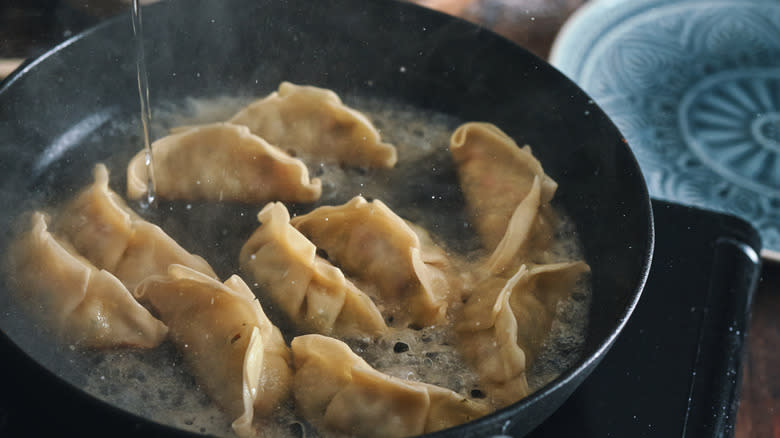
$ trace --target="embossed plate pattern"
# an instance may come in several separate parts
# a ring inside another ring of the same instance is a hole
[[[550,58],[551,63],[584,88],[615,122],[636,154],[653,197],[734,214],[751,222],[761,233],[766,258],[780,259],[780,2],[776,0],[599,0],[587,4],[568,21],[557,37]]]

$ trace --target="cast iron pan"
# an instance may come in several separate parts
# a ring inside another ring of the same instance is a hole
[[[551,414],[591,372],[615,340],[638,300],[650,265],[654,239],[650,201],[639,167],[618,130],[588,96],[552,67],[520,47],[474,25],[406,3],[354,0],[242,0],[210,1],[186,0],[155,4],[144,9],[144,24],[153,102],[178,102],[190,96],[205,97],[224,95],[263,96],[284,80],[330,88],[341,94],[354,93],[403,101],[420,108],[456,115],[462,119],[488,121],[501,127],[520,144],[531,144],[549,174],[561,184],[555,201],[575,219],[583,242],[586,260],[592,266],[593,304],[583,360],[532,396],[489,416],[431,436],[483,436],[506,433],[521,437]],[[7,79],[0,89],[0,193],[2,229],[10,231],[15,218],[34,201],[66,199],[87,182],[92,165],[115,153],[117,145],[128,145],[129,155],[140,145],[134,51],[129,14],[107,22],[56,47]],[[166,436],[185,434],[106,405],[71,385],[82,371],[57,355],[56,349],[38,336],[24,316],[15,312],[6,286],[0,289],[0,328],[6,337],[3,347],[7,365],[17,362],[23,378],[50,379],[50,391],[27,396],[44,398],[53,410],[67,398],[69,406],[84,407],[77,417],[87,435],[95,427],[112,435],[150,433]],[[11,231],[4,232],[1,244],[6,247]]]

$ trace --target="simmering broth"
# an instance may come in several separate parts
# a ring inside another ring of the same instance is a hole
[[[357,194],[383,201],[400,216],[425,228],[455,262],[464,266],[486,255],[464,211],[464,202],[448,150],[449,137],[462,120],[443,114],[426,111],[401,103],[360,96],[344,96],[346,104],[367,114],[381,132],[383,140],[397,146],[399,160],[395,168],[363,170],[322,163],[308,163],[310,174],[323,180],[323,196],[314,204],[289,205],[292,214],[302,214],[318,206],[342,204]],[[166,341],[160,348],[149,350],[82,351],[72,346],[62,346],[62,356],[81,364],[86,374],[77,378],[78,384],[97,397],[146,417],[186,429],[217,435],[231,435],[230,422],[200,389],[172,345]],[[394,376],[443,386],[470,398],[483,398],[478,379],[458,354],[451,324],[421,329],[395,329],[377,341],[349,340],[350,346],[378,370]],[[135,210],[149,221],[159,225],[184,248],[205,258],[222,279],[238,272],[238,252],[257,225],[256,214],[262,205],[157,200],[156,208]],[[550,337],[529,371],[529,382],[532,391],[544,385],[578,360],[584,339],[590,296],[588,285],[581,281],[571,297],[559,306]],[[205,100],[194,99],[184,104],[171,104],[156,111],[154,131],[164,133],[169,128],[179,125],[225,120],[248,101],[242,98],[223,97]],[[565,212],[558,209],[560,221],[552,248],[534,256],[534,261],[546,263],[583,259],[573,224],[567,220]],[[299,436],[304,428],[311,437],[316,433],[295,416],[294,406],[280,406],[278,417],[260,433],[269,436],[285,435]],[[124,193],[127,158],[135,150],[113,154],[104,160],[112,173],[112,188],[119,193]],[[295,332],[272,303],[262,302],[263,307],[289,340]],[[62,198],[67,198],[81,188],[72,186]],[[449,317],[459,310],[458,302],[449,307]],[[243,276],[252,287],[252,279]]]

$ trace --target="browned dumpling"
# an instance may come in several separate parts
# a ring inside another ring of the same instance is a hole
[[[258,219],[261,224],[242,248],[239,258],[241,267],[260,287],[259,293],[270,298],[296,325],[298,330],[349,337],[371,337],[386,331],[387,327],[381,314],[371,299],[346,278],[340,270],[316,254],[317,247],[290,224],[289,212],[282,203],[269,203],[258,214]]]
[[[155,182],[155,194],[161,198],[168,199],[255,202],[264,202],[276,200],[295,202],[313,202],[320,197],[322,188],[320,180],[316,178],[310,180],[307,168],[303,163],[249,131],[248,127],[225,123],[216,123],[191,127],[155,141],[152,146]],[[144,151],[140,151],[129,163],[127,171],[128,196],[132,199],[139,199],[147,193],[148,182]]]
[[[55,232],[68,240],[78,252],[99,268],[107,270],[115,275],[132,291],[140,281],[150,275],[166,273],[169,265],[175,263],[190,267],[211,277],[216,278],[214,271],[204,259],[188,252],[164,232],[161,228],[142,219],[114,192],[109,187],[108,169],[102,164],[98,164],[94,171],[95,181],[65,205],[64,209],[56,216],[53,226]]]
[[[558,184],[545,174],[540,163],[532,154],[529,146],[518,147],[516,143],[496,126],[488,123],[471,123],[461,125],[453,134],[450,141],[450,150],[455,163],[459,179],[466,201],[466,208],[486,249],[494,253],[489,264],[491,270],[497,272],[507,269],[512,259],[528,239],[532,227],[539,227],[540,233],[547,233],[545,221],[548,217],[538,212],[552,199]]]
[[[270,415],[289,395],[292,373],[290,352],[279,330],[267,317],[251,291],[241,278],[235,275],[223,283],[181,265],[170,265],[167,275],[156,275],[144,280],[135,291],[135,296],[149,305],[169,325],[171,338],[181,352],[199,383],[233,420],[232,427],[239,437],[255,437],[253,422],[256,413],[260,418]]]
[[[582,276],[590,270],[585,262],[569,262],[554,264],[530,266],[522,265],[511,278],[489,277],[475,287],[475,291],[465,303],[455,327],[460,339],[460,348],[467,360],[473,364],[481,378],[484,386],[496,404],[503,407],[528,395],[526,371],[548,336],[558,303],[569,296]]]
[[[293,390],[297,408],[307,421],[330,430],[360,437],[405,437],[434,432],[464,423],[487,414],[490,410],[486,404],[468,399],[450,390],[432,385],[395,378],[375,370],[341,341],[319,335],[308,335],[295,338],[292,343],[295,371]]]
[[[293,218],[290,223],[326,252],[330,260],[358,282],[375,287],[385,312],[393,317],[394,325],[411,325],[422,327],[444,322],[450,288],[442,265],[447,262],[442,250],[435,246],[429,238],[422,241],[414,229],[379,200],[368,202],[361,196],[357,196],[344,205],[319,207],[307,214]]]
[[[111,273],[99,269],[82,257],[66,242],[61,241],[50,233],[47,226],[48,218],[42,213],[36,212],[32,215],[30,228],[9,249],[7,273],[21,304],[65,341],[82,348],[108,348],[127,346],[150,348],[158,345],[164,338],[168,330],[164,324],[155,318],[134,299],[126,287]]]
[[[382,142],[379,133],[365,115],[344,105],[337,94],[329,90],[311,86],[301,86],[282,81],[278,90],[244,108],[228,121],[232,123],[246,126],[256,135],[288,152],[309,162],[334,162],[354,166],[388,168],[393,167],[397,160],[397,153],[394,146]]]

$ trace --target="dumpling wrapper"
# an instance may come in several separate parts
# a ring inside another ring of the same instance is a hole
[[[552,240],[553,227],[551,225],[552,221],[549,217],[552,211],[540,211],[541,206],[541,187],[540,178],[535,176],[530,190],[526,196],[519,204],[511,216],[504,235],[486,262],[485,266],[489,274],[499,274],[519,266],[521,257],[526,255],[532,243],[542,241],[545,246]]]
[[[260,288],[291,320],[299,330],[349,337],[376,336],[386,331],[387,327],[381,314],[371,299],[344,276],[343,272],[316,254],[316,246],[291,225],[289,213],[282,203],[269,203],[257,214],[261,225],[252,235],[242,248],[239,256],[241,269],[250,275]]]
[[[502,407],[519,400],[528,394],[526,371],[549,334],[558,304],[572,293],[581,277],[591,269],[585,262],[566,262],[554,264],[532,266],[522,265],[511,278],[489,277],[476,287],[477,291],[469,297],[455,326],[460,338],[460,348],[466,359],[474,365],[489,395]]]
[[[80,192],[74,199],[67,203],[62,211],[56,217],[53,224],[54,231],[66,238],[78,252],[99,268],[113,273],[132,291],[145,278],[151,275],[166,273],[169,265],[174,263],[188,266],[213,278],[217,277],[210,265],[202,258],[188,252],[169,236],[158,226],[144,220],[129,207],[109,186],[109,177],[107,168],[102,164],[97,164],[94,171],[95,182]]]
[[[282,81],[277,91],[247,106],[231,118],[228,122],[246,126],[255,134],[293,155],[308,161],[327,161],[354,166],[377,168],[392,168],[397,161],[397,153],[394,146],[381,141],[379,133],[365,115],[343,104],[338,95],[331,90],[310,86],[301,86]]]
[[[193,127],[159,139],[152,144],[152,149],[155,183],[155,194],[161,198],[168,199],[258,202],[277,200],[293,202],[313,202],[320,197],[322,189],[321,181],[317,178],[311,179],[304,163],[296,159],[249,131],[248,127],[225,123],[215,123]],[[147,194],[148,187],[147,168],[145,162],[145,150],[132,157],[127,170],[127,188],[129,199],[139,199]]]
[[[63,340],[82,348],[111,348],[125,346],[151,348],[160,344],[168,332],[168,328],[136,301],[126,287],[114,276],[107,271],[98,269],[65,242],[59,240],[48,231],[47,218],[43,213],[34,212],[31,219],[31,227],[12,244],[9,251],[8,277],[23,307],[29,310]]]
[[[296,372],[294,377],[293,390],[298,410],[306,420],[318,426],[359,437],[408,437],[437,431],[458,425],[488,414],[490,409],[486,404],[468,399],[450,390],[428,384],[403,380],[377,371],[356,354],[344,343],[338,340],[319,335],[307,335],[294,338],[291,344]]]
[[[181,352],[197,380],[209,395],[233,420],[232,427],[239,437],[250,437],[255,435],[253,420],[255,416],[267,417],[289,396],[292,380],[292,372],[290,352],[279,330],[267,317],[252,292],[239,276],[233,275],[224,284],[189,268],[179,265],[171,265],[166,276],[153,276],[141,283],[135,292],[136,297],[151,306],[170,327],[171,338]]]
[[[540,162],[533,156],[529,146],[520,147],[508,136],[496,126],[488,123],[471,122],[460,126],[452,135],[450,141],[450,150],[455,163],[460,184],[466,200],[466,209],[474,224],[485,248],[492,252],[497,247],[506,234],[508,226],[519,205],[531,193],[535,178],[539,180],[539,204],[546,204],[552,199],[557,188],[557,183],[545,174]]]
[[[446,316],[447,300],[450,289],[444,270],[446,259],[442,250],[434,245],[429,238],[422,240],[412,227],[379,200],[368,202],[361,196],[356,196],[347,203],[339,206],[324,206],[292,219],[290,223],[310,239],[319,248],[324,250],[330,260],[348,275],[362,283],[374,285],[386,312],[393,316],[395,326],[410,324],[423,327],[442,322]]]

